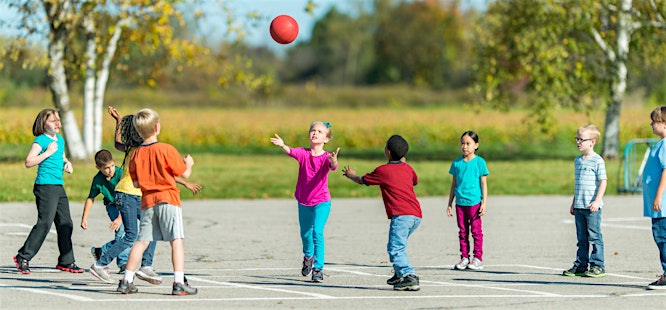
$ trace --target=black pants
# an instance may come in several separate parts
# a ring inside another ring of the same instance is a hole
[[[18,252],[18,257],[22,258],[29,261],[37,254],[50,230],[52,223],[55,223],[57,234],[59,253],[58,264],[65,265],[74,263],[75,261],[71,237],[73,230],[73,224],[70,213],[68,198],[63,186],[61,185],[41,185],[35,184],[33,190],[36,200],[36,204],[38,216],[37,222],[33,227],[23,246]]]

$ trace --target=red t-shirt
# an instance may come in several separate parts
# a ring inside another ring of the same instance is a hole
[[[146,209],[162,203],[166,203],[180,207],[180,199],[179,190],[176,185],[175,176],[181,176],[187,169],[183,159],[179,152],[171,144],[156,142],[151,144],[138,147],[132,155],[129,165],[129,170],[132,180],[138,183],[142,193],[142,209]]]
[[[399,162],[390,162],[376,168],[373,172],[367,174],[362,177],[363,183],[367,185],[379,185],[380,187],[388,219],[398,215],[410,215],[422,218],[422,214],[419,201],[417,199],[414,190],[414,186],[418,183],[418,179],[414,170],[407,163]]]

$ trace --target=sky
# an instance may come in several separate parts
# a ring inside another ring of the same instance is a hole
[[[270,36],[269,29],[271,20],[276,16],[284,14],[289,15],[295,19],[299,25],[299,34],[294,43],[296,43],[309,40],[312,29],[316,21],[322,17],[332,6],[336,6],[337,10],[353,15],[358,11],[359,4],[372,6],[372,0],[315,0],[316,6],[312,15],[304,11],[308,0],[235,0],[230,4],[238,16],[243,16],[249,12],[255,11],[266,18],[258,22],[255,27],[248,27],[247,32],[246,43],[257,46],[267,46],[278,53],[286,51],[290,45],[282,45],[274,42]],[[484,7],[489,0],[462,0],[460,4],[464,7]],[[439,1],[445,2],[448,0],[440,0]]]
[[[370,9],[374,0],[315,0],[316,6],[311,14],[304,11],[308,0],[229,0],[227,3],[239,19],[239,23],[244,26],[246,33],[245,42],[254,46],[266,46],[278,54],[282,54],[289,48],[291,44],[284,45],[274,42],[270,36],[269,29],[270,22],[274,17],[284,14],[292,16],[297,22],[299,26],[299,35],[292,44],[309,40],[313,26],[332,6],[336,6],[337,10],[353,15],[358,12],[359,5],[365,5]],[[203,27],[200,32],[212,42],[219,41],[227,26],[222,12],[215,13]],[[481,8],[485,6],[489,0],[461,0],[461,5],[466,8],[471,6]],[[0,2],[0,20],[11,21],[12,17],[4,2]],[[250,25],[249,20],[242,18],[251,12],[256,12],[264,18]],[[7,29],[0,29],[0,34],[7,34]],[[445,3],[451,0],[437,0]]]
[[[289,45],[282,45],[273,41],[270,35],[269,30],[270,23],[273,18],[280,15],[288,15],[294,18],[297,22],[299,26],[299,33],[296,39],[292,44],[309,40],[312,29],[316,21],[324,15],[334,5],[338,10],[352,14],[356,9],[356,3],[358,0],[316,0],[316,6],[312,15],[304,11],[308,0],[235,0],[229,4],[237,15],[241,17],[251,12],[256,12],[265,18],[259,20],[256,24],[246,27],[246,35],[245,40],[248,44],[258,46],[266,46],[277,52],[284,51],[289,48]],[[226,27],[223,20],[220,20],[220,25],[215,27]],[[366,2],[370,4],[371,0],[360,0],[362,2]]]

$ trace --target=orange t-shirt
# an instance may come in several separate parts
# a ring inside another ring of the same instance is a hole
[[[148,145],[142,145],[135,150],[131,157],[129,165],[129,170],[132,180],[138,183],[142,193],[142,210],[164,203],[180,206],[180,199],[179,190],[176,185],[175,176],[181,176],[187,169],[183,159],[179,152],[171,144],[156,142]]]

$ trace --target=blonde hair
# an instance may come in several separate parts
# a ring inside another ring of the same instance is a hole
[[[330,140],[333,138],[333,134],[331,129],[331,125],[329,122],[321,121],[313,121],[310,125],[309,130],[308,132],[312,131],[313,127],[317,124],[321,124],[325,126],[328,130],[327,134],[326,135],[329,140]]]
[[[666,106],[663,106],[656,108],[651,112],[650,117],[652,121],[657,122],[666,122]]]
[[[589,125],[581,126],[576,132],[581,133],[585,132],[590,133],[591,137],[590,138],[595,140],[593,141],[598,142],[600,138],[600,132],[597,126],[596,126],[592,124],[587,124]]]
[[[144,139],[156,133],[155,132],[156,125],[161,121],[157,112],[153,110],[148,108],[144,108],[136,113],[132,121],[134,126],[136,130],[143,139]]]

